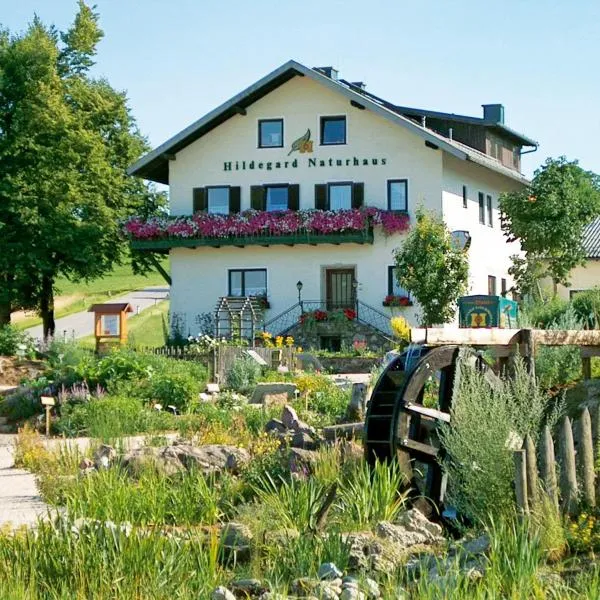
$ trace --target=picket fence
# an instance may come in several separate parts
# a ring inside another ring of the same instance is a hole
[[[596,474],[595,464],[598,459],[600,423],[600,405],[594,411],[594,418],[593,422],[588,408],[584,408],[578,420],[573,422],[567,417],[563,418],[558,429],[558,458],[555,452],[555,444],[549,426],[545,428],[536,448],[531,436],[526,436],[521,449],[514,452],[515,468],[515,489],[517,504],[523,515],[535,509],[542,500],[541,494],[547,494],[557,509],[566,514],[575,514],[582,506],[595,507],[600,494],[600,479]]]

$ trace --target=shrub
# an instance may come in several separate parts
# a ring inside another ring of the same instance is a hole
[[[10,325],[6,325],[0,328],[0,355],[11,356],[17,356],[31,358],[35,357],[35,346],[33,340],[29,334]]]
[[[576,293],[572,300],[572,305],[574,313],[584,328],[589,329],[600,329],[600,287],[594,287],[596,288]]]
[[[244,356],[235,360],[233,364],[226,375],[227,386],[241,393],[248,393],[257,382],[261,375],[261,368],[259,364],[249,357]]]
[[[461,363],[457,398],[451,409],[451,425],[440,428],[441,441],[448,454],[442,465],[448,474],[449,486],[447,493],[448,502],[457,508],[462,515],[476,521],[484,521],[490,513],[507,515],[513,507],[513,489],[514,471],[511,441],[529,434],[536,440],[543,425],[547,422],[550,426],[559,418],[551,399],[542,392],[535,377],[527,373],[523,360],[516,358],[513,377],[500,380],[494,386],[481,374]]]
[[[5,398],[1,405],[1,413],[13,421],[18,421],[28,419],[37,414],[41,414],[43,410],[40,400],[41,395],[53,395],[55,390],[50,381],[43,376],[35,380],[26,381],[14,392]]]
[[[523,326],[530,325],[537,328],[548,328],[552,326],[556,326],[559,321],[569,309],[569,302],[556,296],[547,301],[536,303],[530,303],[524,306],[521,312],[520,321]]]

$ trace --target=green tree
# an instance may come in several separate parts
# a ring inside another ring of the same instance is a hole
[[[519,241],[522,249],[526,254],[526,264],[521,260],[516,262],[513,270],[524,293],[532,291],[535,281],[541,276],[549,276],[555,284],[568,285],[568,275],[573,268],[584,263],[586,258],[582,243],[584,226],[600,215],[600,179],[596,174],[582,169],[576,161],[568,161],[564,156],[557,159],[550,158],[535,172],[531,183],[521,190],[503,194],[498,202],[502,213],[502,228],[510,241]]]
[[[424,327],[448,322],[454,319],[457,299],[466,292],[468,285],[468,257],[466,252],[458,246],[441,218],[432,213],[419,209],[416,216],[416,225],[410,232],[401,248],[396,249],[394,253],[397,278],[400,285],[410,291],[422,309],[421,321]]]
[[[148,149],[127,106],[126,94],[114,90],[105,80],[92,78],[89,73],[98,42],[102,37],[97,15],[80,0],[78,13],[72,26],[67,32],[59,33],[45,26],[36,17],[24,35],[12,36],[5,32],[0,38],[0,171],[3,175],[0,188],[0,282],[8,282],[0,297],[0,325],[10,320],[10,311],[20,307],[37,308],[42,316],[45,336],[54,334],[54,282],[59,274],[76,281],[100,277],[126,258],[129,246],[121,236],[120,222],[131,214],[157,210],[163,201],[162,196],[138,179],[129,177],[125,169]]]

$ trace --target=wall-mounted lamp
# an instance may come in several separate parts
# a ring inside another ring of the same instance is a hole
[[[298,281],[296,285],[298,292],[298,301],[300,304],[301,300],[301,293],[303,286],[303,285],[302,281]]]

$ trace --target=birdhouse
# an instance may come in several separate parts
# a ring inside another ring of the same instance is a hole
[[[127,313],[133,313],[133,307],[128,303],[107,303],[92,305],[88,312],[94,312],[95,326],[94,328],[97,352],[108,344],[115,343],[124,344],[127,340]]]

